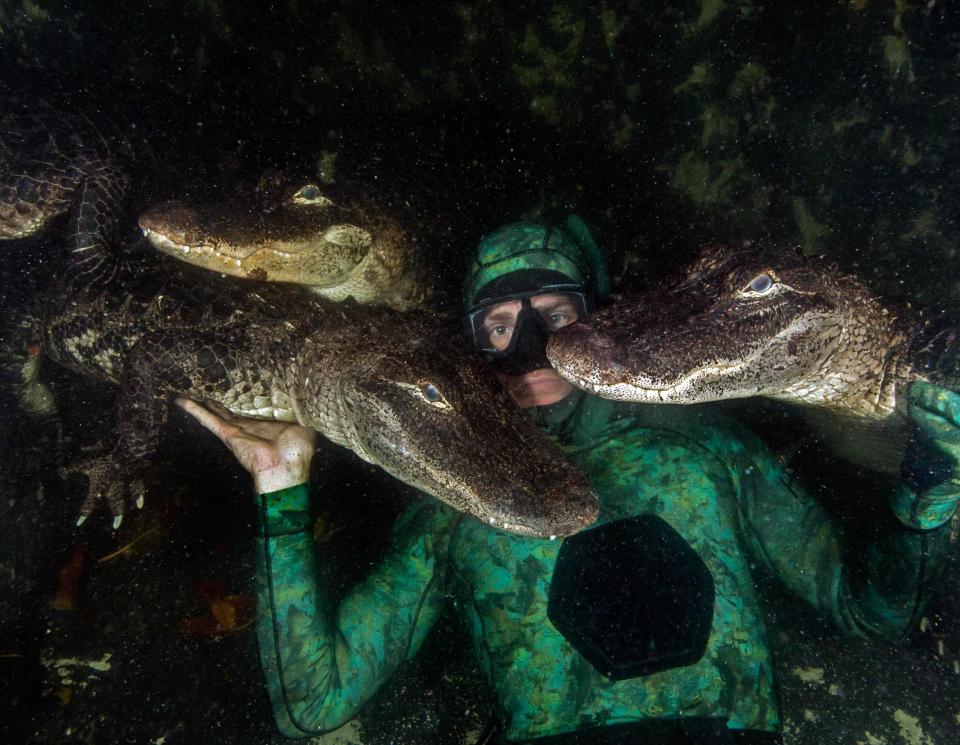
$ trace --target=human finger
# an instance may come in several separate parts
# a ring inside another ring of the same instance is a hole
[[[179,397],[175,400],[175,403],[221,440],[225,440],[227,435],[227,430],[230,426],[224,419],[201,405],[190,399]]]

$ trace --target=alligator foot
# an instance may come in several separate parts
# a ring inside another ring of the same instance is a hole
[[[122,521],[128,504],[132,501],[138,509],[143,507],[145,487],[143,479],[132,475],[129,467],[121,466],[118,458],[111,454],[88,459],[61,471],[63,477],[76,473],[84,475],[88,478],[87,496],[81,506],[77,526],[81,525],[95,510],[101,501],[105,500],[113,516],[112,528],[118,529]]]

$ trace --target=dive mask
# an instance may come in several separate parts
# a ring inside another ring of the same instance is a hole
[[[533,370],[551,367],[545,352],[549,333],[584,318],[590,311],[590,298],[579,285],[564,284],[542,286],[534,290],[491,299],[472,308],[466,316],[466,325],[474,346],[490,360],[499,371],[507,375],[520,375]]]

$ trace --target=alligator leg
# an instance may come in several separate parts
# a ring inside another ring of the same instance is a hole
[[[131,352],[127,369],[124,374],[117,406],[117,444],[109,454],[87,460],[73,469],[89,477],[88,493],[81,507],[81,522],[94,511],[101,500],[106,501],[114,517],[114,527],[119,526],[127,506],[132,501],[140,508],[143,504],[145,488],[143,474],[158,449],[162,432],[167,422],[170,404],[174,396],[205,398],[227,390],[235,381],[235,374],[228,372],[237,368],[221,337],[209,333],[178,330],[174,332],[153,332],[142,337]]]
[[[124,200],[130,179],[110,160],[94,162],[82,157],[72,167],[87,175],[78,188],[79,198],[77,207],[70,219],[70,227],[68,239],[69,265],[72,269],[91,276],[96,281],[102,274],[108,281],[118,266],[118,261],[109,245],[116,222],[116,216]]]
[[[91,458],[70,468],[69,471],[86,475],[89,481],[87,494],[82,504],[78,524],[83,522],[96,508],[100,501],[105,501],[114,517],[113,526],[118,528],[128,505],[132,501],[140,508],[143,504],[145,487],[142,475],[158,449],[161,435],[167,420],[170,395],[167,385],[178,381],[171,373],[177,371],[179,342],[165,334],[151,334],[142,338],[131,353],[129,369],[124,376],[117,402],[117,443],[108,454]]]
[[[140,376],[131,376],[123,383],[117,403],[117,443],[108,454],[90,458],[67,469],[67,473],[80,473],[88,477],[88,491],[80,509],[79,525],[95,510],[100,501],[105,501],[114,517],[113,527],[119,527],[129,502],[133,501],[138,507],[142,507],[145,490],[142,472],[149,464],[158,447],[160,435],[167,419],[168,395]]]

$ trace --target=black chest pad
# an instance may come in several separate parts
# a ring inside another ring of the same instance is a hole
[[[662,517],[646,514],[602,525],[565,539],[555,565],[548,598],[548,618],[574,648],[606,677],[617,680],[645,675],[695,663],[704,655],[712,624],[715,594],[713,576],[696,551]]]

